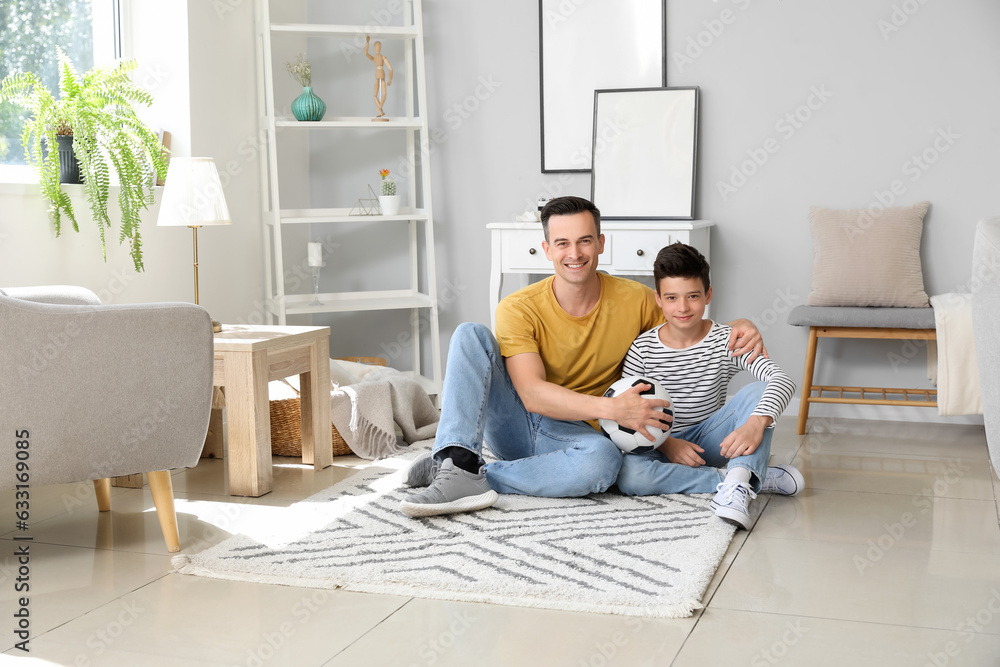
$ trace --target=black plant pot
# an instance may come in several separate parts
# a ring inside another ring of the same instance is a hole
[[[78,184],[83,183],[77,158],[73,150],[73,135],[57,135],[59,161],[60,165],[60,183]]]

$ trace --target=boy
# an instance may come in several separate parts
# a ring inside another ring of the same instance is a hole
[[[726,347],[731,328],[702,317],[712,298],[708,263],[698,250],[678,242],[660,250],[654,264],[655,298],[667,322],[641,334],[632,344],[624,360],[623,376],[642,375],[657,380],[669,392],[674,403],[673,429],[670,438],[652,452],[625,456],[617,481],[620,491],[629,495],[717,492],[711,503],[717,516],[742,528],[750,527],[748,504],[760,491],[795,496],[803,487],[803,477],[790,465],[767,467],[774,421],[787,406],[796,388],[792,380],[772,361],[760,355],[751,363],[748,355],[732,357]],[[741,369],[751,372],[759,381],[740,390],[729,403],[724,405],[728,383]]]

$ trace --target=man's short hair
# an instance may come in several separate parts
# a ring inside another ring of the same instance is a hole
[[[565,196],[552,199],[543,207],[540,216],[545,240],[549,241],[548,222],[549,218],[554,215],[558,216],[567,215],[583,212],[588,212],[592,215],[596,228],[597,236],[600,237],[600,211],[593,203],[586,199],[574,196]]]
[[[704,256],[695,248],[680,242],[676,242],[661,249],[654,262],[654,276],[657,292],[659,291],[660,281],[664,278],[671,277],[692,279],[693,278],[701,278],[706,294],[710,286],[710,267]]]

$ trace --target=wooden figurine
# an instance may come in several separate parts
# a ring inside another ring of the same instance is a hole
[[[378,113],[378,116],[371,120],[386,122],[390,120],[384,115],[383,106],[387,97],[387,88],[392,84],[393,71],[389,59],[381,54],[381,42],[377,40],[374,44],[374,55],[369,53],[369,49],[370,35],[366,35],[365,55],[376,64],[376,80],[374,90],[374,97]],[[388,70],[388,76],[386,76],[386,70]]]

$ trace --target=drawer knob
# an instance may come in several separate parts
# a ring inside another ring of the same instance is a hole
[[[533,248],[529,248],[529,254],[534,255],[537,253],[536,249],[532,247]]]
[[[637,255],[639,256],[643,256],[644,255],[644,251],[642,249],[638,249],[637,251]]]

